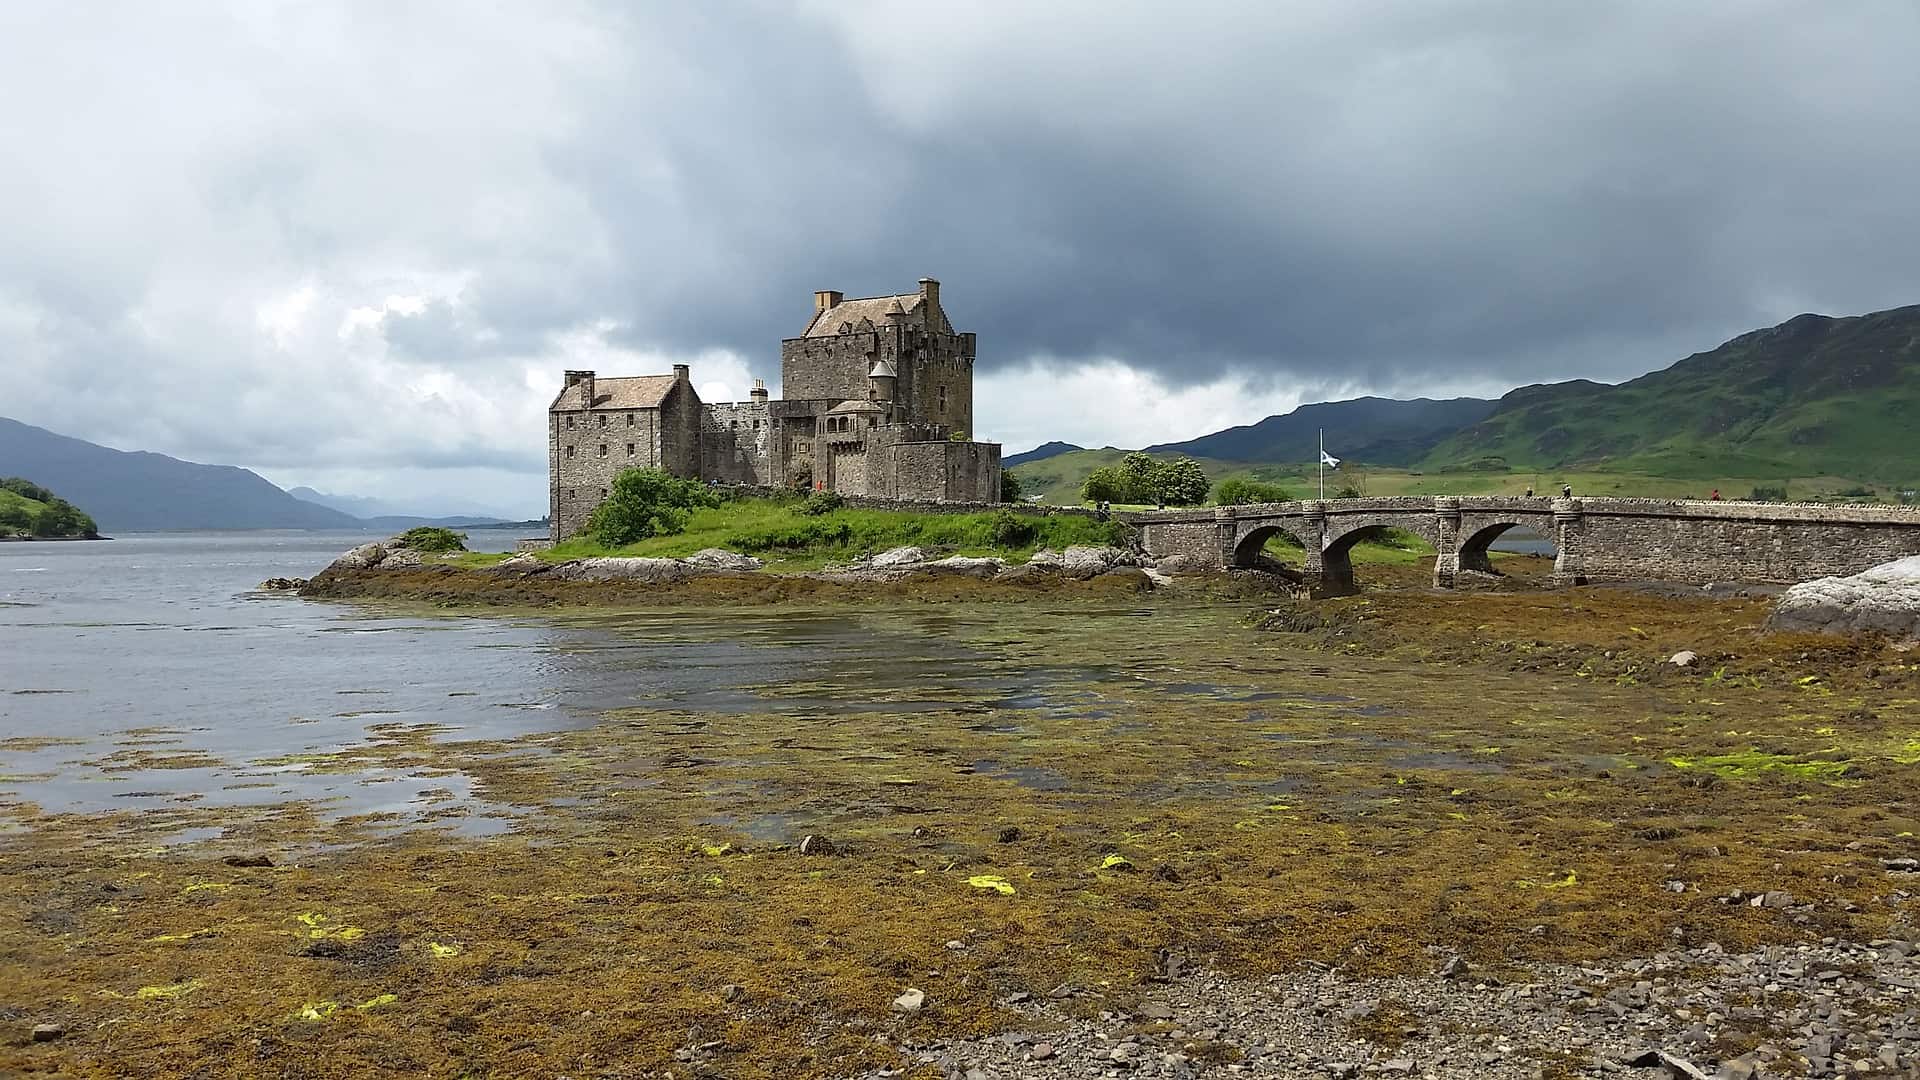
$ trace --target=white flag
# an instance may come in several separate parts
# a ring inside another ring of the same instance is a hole
[[[1322,464],[1328,467],[1337,469],[1342,460],[1332,456],[1323,449],[1320,452],[1320,460]]]

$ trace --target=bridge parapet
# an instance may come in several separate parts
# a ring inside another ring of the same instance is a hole
[[[1216,566],[1252,566],[1269,538],[1285,532],[1304,547],[1303,574],[1319,593],[1351,588],[1350,548],[1371,527],[1399,528],[1422,536],[1435,547],[1434,584],[1451,587],[1463,572],[1494,573],[1489,546],[1506,531],[1521,527],[1545,536],[1555,545],[1555,581],[1663,579],[1696,582],[1726,581],[1791,582],[1817,576],[1848,574],[1897,558],[1920,553],[1920,508],[1734,501],[1443,495],[1297,501],[1206,509],[1141,512],[1120,516],[1140,527],[1148,550],[1158,555],[1186,554]]]

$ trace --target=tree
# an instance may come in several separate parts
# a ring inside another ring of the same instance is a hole
[[[679,478],[657,469],[626,469],[616,477],[610,493],[593,512],[584,530],[605,547],[616,548],[650,537],[676,534],[684,530],[693,509],[720,505],[718,497],[699,481]]]
[[[1014,473],[1010,471],[1003,471],[1000,484],[1000,502],[1014,502],[1019,501],[1023,493],[1021,481]]]
[[[1172,462],[1161,464],[1155,475],[1156,501],[1175,506],[1188,506],[1197,505],[1205,501],[1211,485],[1197,461],[1184,457]]]
[[[1118,466],[1108,466],[1094,469],[1082,484],[1081,495],[1083,500],[1089,502],[1132,502],[1137,501],[1126,477]]]

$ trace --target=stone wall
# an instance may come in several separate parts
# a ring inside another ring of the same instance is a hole
[[[870,486],[866,493],[898,499],[990,503],[998,498],[1001,481],[1000,448],[998,444],[944,440],[928,442],[881,442],[873,451],[880,458],[882,483]]]
[[[732,483],[775,485],[782,480],[781,460],[784,448],[779,429],[766,400],[707,404],[701,414],[701,460],[698,477]]]
[[[562,540],[578,532],[623,468],[662,468],[665,427],[661,409],[550,413],[550,520],[553,540]]]

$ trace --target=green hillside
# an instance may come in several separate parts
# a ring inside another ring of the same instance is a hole
[[[1569,467],[1680,478],[1839,476],[1872,483],[1911,487],[1920,481],[1920,439],[1915,438],[1915,418],[1920,416],[1920,305],[1849,318],[1802,315],[1770,329],[1751,332],[1665,369],[1614,387],[1583,381],[1520,388],[1505,396],[1491,415],[1440,443],[1420,464],[1428,470],[1448,467],[1502,472]]]
[[[96,535],[97,529],[91,517],[39,485],[17,478],[0,478],[0,537],[25,536],[44,538],[59,538]]]

